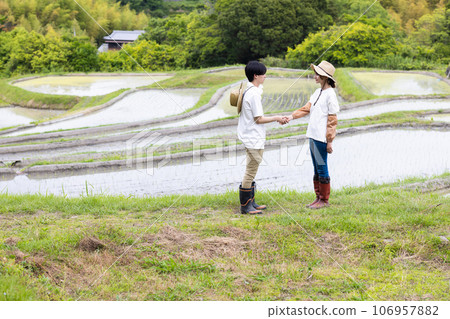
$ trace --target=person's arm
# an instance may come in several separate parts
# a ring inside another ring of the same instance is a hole
[[[290,119],[297,119],[305,116],[309,114],[310,112],[311,106],[311,102],[309,102],[302,107],[303,108],[298,109],[291,114]]]
[[[263,124],[277,121],[278,122],[281,124],[285,124],[285,123],[282,116],[273,116],[269,117],[263,116],[259,116],[261,117],[255,117],[255,123],[259,124]]]
[[[336,129],[338,121],[337,118],[336,114],[330,114],[328,115],[327,124],[326,136],[327,144],[327,150],[328,154],[333,152],[332,143],[336,135]]]

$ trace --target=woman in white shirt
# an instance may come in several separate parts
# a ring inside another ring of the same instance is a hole
[[[336,115],[339,111],[339,104],[334,90],[336,81],[333,77],[335,70],[334,66],[330,63],[326,61],[322,61],[319,65],[310,65],[315,73],[315,80],[321,87],[315,91],[306,105],[292,113],[288,118],[290,120],[300,118],[310,114],[310,118],[306,135],[310,141],[310,149],[314,170],[313,184],[316,195],[316,199],[310,204],[306,206],[313,209],[319,209],[330,205],[328,203],[330,192],[330,177],[328,172],[327,153],[333,153],[332,142],[336,135],[337,117]]]

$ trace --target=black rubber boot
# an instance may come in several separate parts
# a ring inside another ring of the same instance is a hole
[[[256,184],[253,180],[252,185],[252,203],[253,207],[257,210],[262,210],[266,209],[266,205],[258,205],[255,201],[256,185]]]
[[[244,214],[252,214],[250,215],[262,214],[262,210],[258,210],[253,207],[252,196],[252,188],[242,188],[242,186],[239,187],[239,192],[241,208],[241,213]]]

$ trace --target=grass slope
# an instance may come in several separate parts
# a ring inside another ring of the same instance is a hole
[[[13,79],[0,79],[0,98],[9,104],[18,105],[18,106],[48,109],[68,110],[80,101],[80,98],[75,96],[61,95],[54,95],[32,92],[10,84],[8,83]]]
[[[289,300],[448,300],[449,247],[438,236],[449,236],[449,198],[438,194],[413,192],[397,188],[393,185],[369,186],[332,191],[330,208],[317,211],[305,209],[304,205],[313,199],[313,193],[300,193],[290,190],[258,193],[258,201],[270,206],[265,214],[257,217],[240,215],[238,211],[238,194],[234,192],[216,195],[146,198],[91,196],[72,198],[38,195],[0,195],[0,300]],[[101,279],[92,284],[116,261]]]

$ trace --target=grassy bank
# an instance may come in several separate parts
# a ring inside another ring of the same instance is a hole
[[[449,247],[439,236],[449,237],[449,198],[438,194],[407,191],[395,187],[415,180],[395,184],[345,189],[331,192],[331,208],[314,212],[303,207],[313,199],[313,194],[292,191],[260,192],[257,200],[270,206],[265,214],[257,217],[238,214],[238,194],[234,192],[216,195],[146,198],[87,196],[77,198],[31,195],[0,195],[0,300],[291,300],[448,300]],[[117,260],[115,264],[96,283],[92,283]]]
[[[149,88],[179,89],[180,88],[207,88],[206,92],[204,92],[197,103],[192,107],[182,113],[186,113],[194,110],[208,103],[216,92],[221,88],[236,82],[242,79],[242,76],[228,76],[218,75],[214,73],[211,74],[202,72],[205,70],[192,70],[190,71],[183,71],[179,72],[173,77],[150,85]]]
[[[0,99],[2,99],[9,104],[18,105],[18,106],[48,109],[67,110],[71,108],[79,102],[80,102],[81,97],[62,95],[54,95],[32,92],[9,84],[13,79],[0,79]]]
[[[351,74],[351,69],[341,68],[336,70],[335,75],[336,80],[338,84],[337,87],[339,94],[343,97],[345,101],[350,102],[356,102],[380,98],[380,97],[373,94],[369,92],[359,84]]]
[[[0,107],[7,106],[10,104],[0,99]]]

